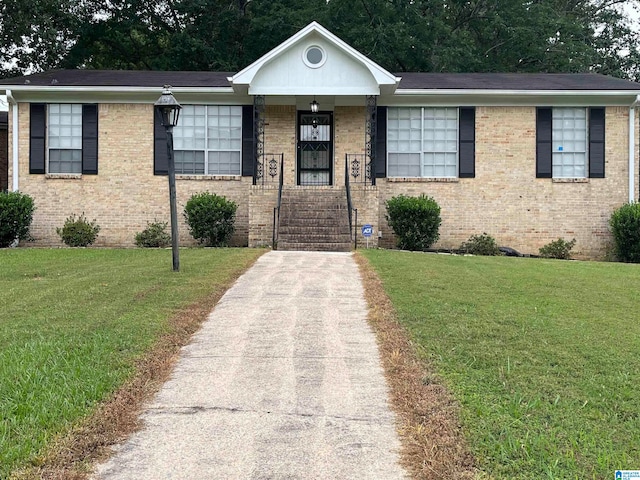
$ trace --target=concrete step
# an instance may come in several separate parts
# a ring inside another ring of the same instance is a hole
[[[311,227],[324,226],[335,227],[339,226],[341,227],[346,226],[348,229],[348,217],[344,215],[337,216],[330,221],[330,219],[324,219],[328,221],[319,222],[318,219],[310,216],[305,217],[293,216],[286,216],[281,214],[280,219],[280,226],[303,227]]]
[[[282,241],[296,243],[350,243],[350,236],[346,234],[337,235],[333,234],[311,234],[307,235],[301,234],[280,234],[277,240]]]
[[[345,189],[341,189],[292,189],[283,191],[278,234],[278,249],[287,250],[339,251],[351,251],[351,242],[348,224],[348,210]]]
[[[318,226],[314,227],[306,226],[305,227],[295,226],[280,225],[279,230],[279,235],[302,235],[306,236],[311,235],[343,235],[350,236],[350,233],[348,225],[344,226]]]
[[[340,242],[328,243],[330,242],[312,243],[304,243],[284,241],[278,240],[277,250],[294,251],[320,251],[343,252],[349,252],[352,248],[352,242]]]

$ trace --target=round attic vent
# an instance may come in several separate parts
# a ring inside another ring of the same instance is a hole
[[[314,45],[307,48],[304,53],[303,57],[304,63],[308,66],[312,68],[318,68],[323,65],[326,60],[326,55],[323,49],[318,46]]]

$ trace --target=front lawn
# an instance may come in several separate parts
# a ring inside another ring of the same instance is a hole
[[[170,318],[188,305],[221,292],[264,251],[251,249],[181,249],[181,273],[171,272],[171,250],[41,249],[0,249],[0,478],[6,478],[13,469],[25,466],[47,447],[56,436],[67,431],[119,387],[133,372],[136,359],[149,350],[163,333],[167,333]]]
[[[588,479],[613,478],[616,469],[640,469],[640,265],[494,257],[465,257],[376,250],[362,250],[381,278],[401,322],[409,332],[421,357],[432,365],[461,404],[462,424],[479,468],[495,479]]]

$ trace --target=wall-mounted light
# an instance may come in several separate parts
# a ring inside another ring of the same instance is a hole
[[[319,105],[315,99],[315,97],[314,95],[314,99],[310,104],[310,109],[312,113],[318,113],[319,109]]]

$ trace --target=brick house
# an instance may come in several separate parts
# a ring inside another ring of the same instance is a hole
[[[97,245],[132,246],[134,234],[155,219],[169,221],[165,135],[152,106],[167,83],[183,108],[174,136],[179,211],[193,192],[211,191],[233,199],[238,205],[235,245],[271,245],[276,222],[279,248],[348,248],[347,179],[352,206],[358,210],[358,221],[352,218],[353,233],[365,222],[375,227],[372,245],[391,246],[394,240],[385,220],[385,200],[399,194],[429,194],[441,204],[443,221],[437,247],[454,248],[473,234],[488,232],[501,244],[529,254],[556,238],[575,239],[577,255],[601,257],[609,243],[608,219],[613,209],[638,197],[638,121],[635,114],[640,84],[595,74],[461,74],[413,73],[391,74],[314,22],[238,73],[62,70],[0,81],[0,93],[6,92],[9,100],[9,188],[33,195],[37,206],[31,231],[38,245],[59,245],[55,231],[70,214],[83,212],[102,226]],[[194,243],[182,222],[180,244]],[[280,216],[273,215],[281,192]]]

